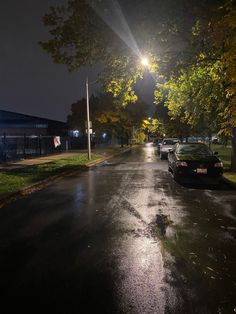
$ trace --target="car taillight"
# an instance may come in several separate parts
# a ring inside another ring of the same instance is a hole
[[[187,167],[188,166],[187,162],[183,161],[177,161],[176,164],[177,167]]]
[[[222,162],[218,162],[214,164],[214,167],[219,168],[223,168],[223,163]]]

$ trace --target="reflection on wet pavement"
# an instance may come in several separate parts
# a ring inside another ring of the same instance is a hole
[[[163,166],[149,159],[148,163],[128,161],[124,163],[116,165],[116,171],[127,171],[121,184],[123,190],[118,193],[121,207],[142,223],[144,229],[138,229],[138,233],[150,240],[141,243],[153,244],[143,256],[143,251],[139,252],[139,246],[131,237],[130,242],[124,237],[120,250],[124,245],[123,254],[120,254],[121,264],[125,263],[128,255],[130,270],[120,271],[126,274],[132,273],[131,277],[136,278],[138,273],[129,257],[135,254],[140,257],[141,261],[149,261],[155,255],[156,264],[151,266],[159,276],[159,287],[156,291],[157,299],[149,292],[145,293],[145,288],[141,299],[134,298],[126,300],[126,304],[132,304],[133,313],[153,313],[151,309],[156,307],[158,313],[228,313],[233,312],[235,307],[236,279],[234,271],[236,262],[236,234],[235,230],[236,198],[235,191],[219,190],[214,190],[182,186],[174,182]],[[122,283],[132,287],[131,291],[136,291],[126,276]],[[127,225],[130,218],[123,214],[123,223]],[[156,276],[152,274],[149,278],[149,282],[155,281]],[[127,298],[126,290],[122,288],[121,290]],[[158,251],[162,253],[162,257],[156,255]],[[158,304],[160,308],[154,303],[158,299]],[[158,296],[160,290],[164,293]],[[137,228],[133,234],[137,235]],[[148,305],[144,300],[149,300]],[[151,301],[147,297],[151,295]],[[145,304],[144,308],[139,304]]]
[[[0,262],[4,270],[0,286],[8,297],[16,299],[17,308],[23,307],[26,313],[25,295],[29,296],[37,305],[38,312],[42,313],[45,308],[58,313],[129,313],[133,314],[164,313],[233,313],[236,306],[236,195],[235,191],[226,187],[215,189],[184,186],[174,182],[168,171],[167,162],[158,159],[155,148],[150,143],[80,174],[69,177],[51,187],[15,204],[2,209],[0,213]]]

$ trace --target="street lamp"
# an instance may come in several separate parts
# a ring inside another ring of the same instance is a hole
[[[141,64],[146,67],[150,66],[149,65],[149,61],[148,58],[144,57],[142,57],[141,60]]]
[[[88,160],[91,160],[91,150],[90,133],[90,123],[89,106],[89,98],[88,81],[88,76],[86,79],[86,98],[87,102],[86,100],[87,106],[87,132],[88,148]]]

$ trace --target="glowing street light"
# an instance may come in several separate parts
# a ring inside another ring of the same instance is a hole
[[[142,57],[141,60],[141,64],[146,67],[150,66],[149,65],[149,61],[146,57]]]

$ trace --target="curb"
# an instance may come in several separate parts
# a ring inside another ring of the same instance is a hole
[[[231,181],[225,177],[223,175],[223,180],[233,188],[236,189],[236,183],[235,183]]]
[[[114,157],[122,154],[132,149],[133,148],[129,148],[125,150],[124,151],[113,154],[106,157],[101,158],[95,161],[88,162],[87,164],[83,165],[76,166],[75,168],[70,170],[66,170],[63,172],[57,175],[51,176],[46,179],[44,179],[24,188],[20,189],[20,190],[0,199],[0,208],[1,208],[22,198],[35,192],[39,191],[48,186],[52,185],[52,183],[56,182],[65,177],[82,171],[88,170],[89,168],[101,163]]]
[[[85,166],[88,168],[92,167],[105,161],[113,158],[122,154],[131,150],[132,148],[130,147],[126,149],[121,152],[118,152],[107,156],[99,159],[95,161],[92,161],[86,164]]]
[[[88,168],[85,166],[80,166],[80,168],[79,169],[69,170],[63,172],[57,175],[51,176],[46,179],[44,179],[19,190],[19,191],[13,193],[7,196],[2,198],[0,201],[0,208],[4,207],[4,206],[14,202],[15,201],[33,193],[53,184],[53,183],[58,181],[64,177],[83,170],[85,170]]]

